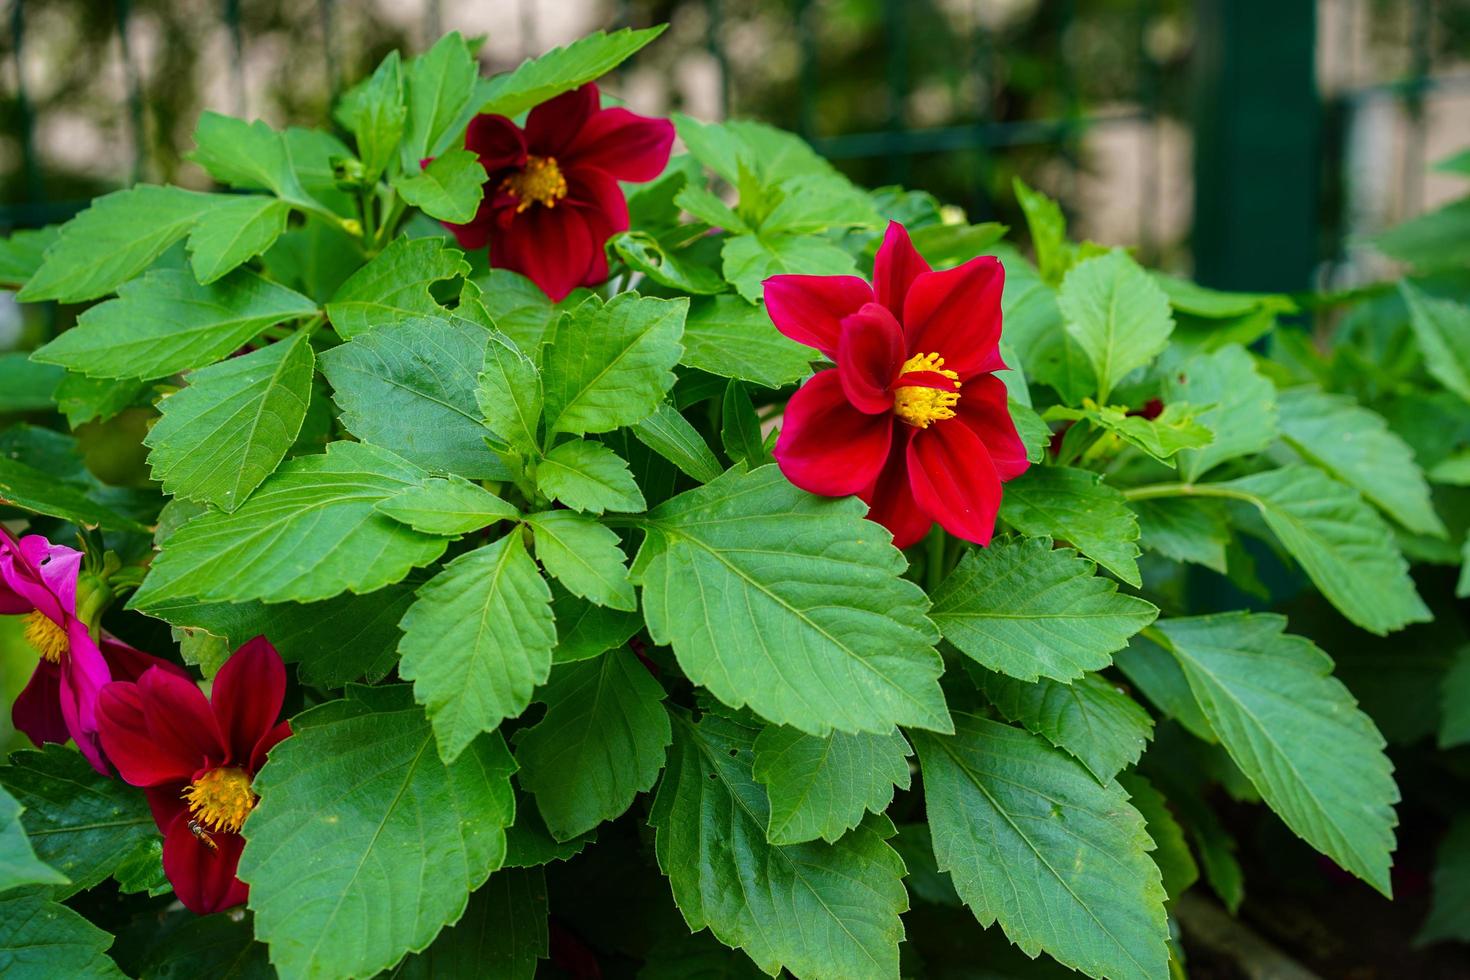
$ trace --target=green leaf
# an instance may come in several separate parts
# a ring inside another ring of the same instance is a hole
[[[1417,945],[1447,940],[1470,943],[1470,817],[1462,814],[1457,817],[1438,848],[1436,866],[1433,875],[1433,898],[1428,917],[1415,940]]]
[[[590,297],[553,326],[541,360],[548,432],[604,432],[640,421],[655,411],[674,381],[672,370],[682,354],[681,342],[688,299],[664,300],[623,293],[605,303],[598,297]]]
[[[783,966],[798,977],[899,977],[898,946],[905,934],[899,914],[908,909],[903,862],[884,839],[893,832],[885,818],[873,818],[832,844],[820,841],[782,846],[768,844],[765,835],[770,810],[765,791],[751,776],[754,731],[707,713],[697,725],[677,716],[667,767],[650,816],[659,866],[669,880],[674,899],[691,931],[708,928],[726,945],[743,949],[762,970],[774,976]]]
[[[534,530],[536,557],[549,573],[557,578],[572,594],[601,605],[623,610],[635,610],[637,603],[617,534],[594,519],[566,510],[554,510],[528,516],[525,521]]]
[[[289,460],[234,513],[207,512],[189,522],[167,539],[130,606],[146,610],[189,600],[204,602],[252,600],[311,602],[344,592],[367,593],[402,579],[413,568],[431,563],[443,553],[447,539],[422,535],[375,511],[375,504],[424,479],[424,471],[384,451],[360,443],[338,442],[329,445],[326,453]]]
[[[0,785],[0,892],[27,885],[69,885],[69,878],[37,858],[20,819],[25,808]]]
[[[0,786],[25,810],[20,822],[37,859],[70,881],[69,885],[56,884],[49,892],[61,898],[93,887],[108,878],[141,843],[158,835],[145,799],[133,788],[96,772],[80,754],[56,744],[39,751],[25,750],[11,754],[8,766],[0,767]]]
[[[315,358],[306,332],[297,332],[287,339],[252,352],[191,373],[188,386],[160,402],[162,415],[143,441],[151,450],[149,461],[153,478],[162,482],[165,492],[187,499],[209,503],[232,512],[275,470],[298,436],[308,408]]]
[[[1182,670],[1169,652],[1141,635],[1134,638],[1126,649],[1117,653],[1114,658],[1116,666],[1133,685],[1164,715],[1175,720],[1198,739],[1209,744],[1218,744],[1218,738],[1196,701]]]
[[[454,474],[473,479],[507,480],[509,473],[504,464],[486,445],[487,430],[477,399],[477,388],[490,337],[482,326],[456,317],[420,316],[381,326],[321,354],[321,370],[330,383],[346,429],[364,442],[383,447],[432,472]]]
[[[846,275],[855,273],[855,261],[849,253],[818,236],[774,234],[770,235],[740,234],[727,239],[722,248],[723,273],[725,277],[748,302],[756,304],[762,297],[764,280],[777,274]]]
[[[906,790],[911,786],[908,758],[913,752],[899,731],[881,734],[835,732],[823,739],[787,727],[769,726],[754,740],[752,778],[764,786],[770,799],[766,837],[772,844],[785,845],[821,839],[833,844],[863,821],[867,812],[882,814],[892,801],[895,785]]]
[[[0,895],[0,970],[8,980],[53,980],[59,976],[74,980],[123,980],[126,976],[106,954],[114,938],[70,908],[50,900],[44,891],[21,890]]]
[[[1101,474],[1068,467],[1031,467],[1023,476],[1005,485],[1000,518],[1027,536],[1048,536],[1067,542],[1083,554],[1135,587],[1143,585],[1135,562],[1140,552],[1136,543],[1140,534],[1135,517],[1119,491],[1102,483]]]
[[[1174,325],[1167,298],[1152,279],[1125,252],[1115,251],[1083,261],[1066,274],[1057,299],[1069,333],[1084,350],[1098,377],[1099,401],[1106,403],[1108,394],[1130,372],[1149,363],[1165,348]]]
[[[820,233],[828,230],[857,227],[878,228],[883,224],[867,193],[856,187],[846,177],[836,174],[808,174],[790,178],[780,183],[781,199],[759,224],[762,234],[768,236],[774,233],[799,235]]]
[[[704,123],[676,112],[673,117],[678,136],[695,158],[734,186],[740,186],[742,169],[774,185],[790,178],[813,174],[834,174],[836,169],[798,136],[771,126],[749,120],[736,120],[719,123]]]
[[[1055,290],[1021,255],[999,245],[994,248],[1005,264],[1006,278],[1002,299],[1002,307],[1006,345],[1014,351],[1030,380],[1052,386],[1067,404],[1079,404],[1083,398],[1095,393],[1097,385],[1095,374],[1087,357],[1077,342],[1065,329]]]
[[[1183,829],[1172,813],[1164,796],[1150,783],[1134,771],[1119,776],[1119,783],[1129,795],[1131,804],[1145,817],[1147,831],[1156,846],[1152,856],[1161,873],[1163,886],[1170,900],[1175,899],[1198,880],[1199,869],[1185,840]]]
[[[1431,618],[1408,574],[1407,564],[1396,547],[1389,526],[1355,492],[1312,466],[1293,465],[1210,486],[1252,503],[1286,549],[1296,559],[1326,597],[1352,622],[1379,635]]]
[[[274,980],[277,974],[268,961],[268,948],[254,939],[252,922],[247,918],[224,913],[200,917],[181,910],[170,920],[165,920],[167,931],[163,936],[157,935],[144,951],[140,977],[149,980],[205,976],[229,980]]]
[[[644,232],[622,232],[609,240],[608,244],[631,269],[641,273],[656,283],[687,293],[708,295],[722,292],[726,287],[724,281],[717,272],[688,258],[682,251],[665,249],[658,239]]]
[[[488,490],[461,477],[451,476],[447,478],[430,478],[377,503],[376,510],[421,532],[453,536],[465,534],[488,526],[500,520],[517,518],[520,514],[515,507]]]
[[[339,287],[326,306],[326,312],[337,334],[344,339],[351,339],[378,325],[423,315],[443,316],[445,312],[428,291],[433,283],[467,275],[470,269],[461,252],[447,246],[444,238],[399,238],[393,240],[377,257],[354,273]]]
[[[516,798],[516,820],[507,833],[508,849],[503,868],[532,868],[572,859],[597,839],[593,833],[565,842],[558,842],[550,836],[536,806],[526,794],[518,792]]]
[[[1443,749],[1470,743],[1470,646],[1459,651],[1452,665],[1441,681],[1440,721],[1438,731],[1438,746]]]
[[[165,268],[122,286],[119,297],[86,310],[78,319],[77,325],[35,352],[34,358],[94,377],[154,379],[210,364],[231,354],[271,325],[315,314],[317,306],[302,295],[243,270],[210,285],[200,285],[188,271]]]
[[[934,595],[930,616],[948,641],[985,667],[1029,682],[1045,676],[1066,682],[1111,663],[1111,653],[1125,646],[1130,637],[1154,621],[1159,612],[1150,602],[1118,593],[1116,583],[1095,573],[1095,566],[1068,548],[1053,549],[1050,539],[1002,537],[984,549],[970,549]]]
[[[750,397],[743,384],[737,380],[731,380],[727,385],[722,399],[721,422],[721,440],[727,456],[734,462],[741,464],[749,470],[773,461],[761,430],[760,422]]]
[[[526,61],[513,71],[483,83],[478,94],[481,100],[479,112],[513,116],[606,74],[661,34],[667,25],[639,30],[623,29],[607,34],[598,30],[567,46],[555,48],[540,56]]]
[[[414,698],[425,705],[438,742],[440,758],[453,763],[481,732],[492,732],[503,719],[517,716],[529,705],[533,689],[546,680],[551,668],[551,651],[556,642],[550,591],[526,550],[519,528],[495,542],[459,556],[418,590],[418,597],[401,621],[399,676],[414,682]]]
[[[214,282],[255,256],[266,252],[285,230],[291,206],[278,198],[254,195],[229,197],[202,214],[190,234],[188,245],[191,263],[197,281],[202,284]]]
[[[49,225],[39,229],[15,231],[0,241],[0,284],[13,289],[22,288],[42,264],[45,251],[57,241],[62,225]]]
[[[1400,291],[1409,307],[1412,327],[1430,375],[1464,399],[1470,402],[1470,308],[1460,303],[1430,296],[1406,280],[1400,284]],[[1470,212],[1470,201],[1465,201],[1466,209]]]
[[[0,355],[0,413],[39,411],[49,410],[58,399],[58,387],[67,376],[66,372],[55,366],[32,361],[27,352],[15,351]]]
[[[260,120],[250,122],[205,110],[200,117],[195,133],[196,149],[188,156],[221,182],[239,189],[268,189],[282,199],[307,208],[322,208],[303,188],[293,166],[291,148],[283,133],[276,131]]]
[[[461,919],[470,894],[502,863],[515,806],[509,779],[515,766],[499,734],[480,737],[455,763],[445,764],[433,753],[431,728],[418,706],[352,699],[324,704],[292,719],[293,735],[276,746],[252,786],[261,799],[248,820],[248,844],[239,865],[239,876],[249,884],[256,936],[269,945],[271,962],[286,976],[369,976],[396,963],[407,951],[425,948],[444,926]]]
[[[135,379],[116,380],[108,379],[93,379],[77,373],[62,372],[62,378],[54,393],[56,408],[67,417],[69,426],[74,429],[89,421],[107,421],[128,408],[151,399],[154,389],[151,383]]]
[[[1264,450],[1277,437],[1278,411],[1275,386],[1256,371],[1253,359],[1243,347],[1231,345],[1212,352],[1195,355],[1166,375],[1163,396],[1166,403],[1178,401],[1202,407],[1195,420],[1215,433],[1213,442],[1201,448],[1182,452],[1179,457],[1182,476],[1191,482],[1222,462]]]
[[[1124,408],[1096,405],[1085,399],[1084,409],[1071,409],[1058,406],[1048,411],[1046,419],[1089,420],[1157,460],[1173,466],[1171,459],[1182,450],[1197,449],[1212,442],[1214,435],[1212,431],[1195,420],[1193,409],[1185,402],[1171,402],[1154,420],[1128,414]]]
[[[1066,684],[1045,677],[1031,684],[998,673],[975,671],[979,687],[1004,718],[1046,738],[1051,743],[1079,760],[1105,786],[1126,767],[1137,763],[1153,731],[1153,721],[1138,704],[1096,673],[1088,673]]]
[[[1296,834],[1384,894],[1390,894],[1389,871],[1396,819],[1391,806],[1400,799],[1381,735],[1342,684],[1330,676],[1333,661],[1308,639],[1284,633],[1286,619],[1272,614],[1232,613],[1161,621],[1157,624],[1184,672],[1197,701],[1226,750],[1271,807]]]
[[[516,758],[521,767],[520,785],[532,794],[549,832],[559,841],[570,840],[625,812],[638,793],[650,790],[664,764],[666,750],[672,738],[668,716],[661,704],[665,691],[631,651],[621,650],[593,659],[556,666],[546,687],[536,696],[548,706],[542,720],[516,738]]]
[[[1444,538],[1449,534],[1435,512],[1427,484],[1409,446],[1389,429],[1381,416],[1359,405],[1350,395],[1328,394],[1316,389],[1294,389],[1280,393],[1280,424],[1283,437],[1301,455],[1359,491],[1363,496],[1410,531]]]
[[[1371,240],[1378,248],[1393,258],[1409,263],[1421,270],[1428,270],[1461,268],[1470,262],[1470,240],[1466,233],[1470,225],[1470,198],[1463,198],[1421,215],[1378,234]]]
[[[574,509],[600,514],[608,510],[622,512],[642,512],[648,507],[626,462],[611,449],[599,443],[580,439],[559,444],[541,460],[536,469],[537,486],[542,492]]]
[[[690,307],[683,340],[685,348],[680,363],[724,377],[735,378],[771,388],[779,388],[810,375],[812,362],[820,356],[812,349],[785,338],[772,324],[762,304],[753,305],[738,297],[726,295],[694,302]]]
[[[1227,569],[1226,548],[1230,540],[1230,533],[1223,513],[1215,501],[1183,497],[1130,500],[1129,507],[1135,512],[1141,532],[1140,543],[1144,549],[1154,551],[1174,561],[1197,563],[1224,575]]]
[[[479,79],[477,65],[468,45],[458,32],[452,32],[440,38],[429,51],[410,60],[406,67],[407,129],[401,153],[406,169],[426,157],[438,156],[461,136],[469,119]]]
[[[681,472],[702,483],[707,483],[719,477],[723,469],[703,438],[677,409],[667,403],[661,403],[653,414],[633,425],[632,430],[638,440],[678,468]]]
[[[27,510],[66,520],[83,527],[98,527],[114,530],[146,532],[147,528],[136,521],[92,500],[74,485],[5,455],[0,455],[0,504],[6,503]]]
[[[984,927],[998,921],[1009,939],[1031,958],[1043,950],[1065,965],[1097,978],[1159,980],[1168,976],[1166,941],[1168,936],[1160,872],[1147,854],[1153,847],[1143,820],[1116,782],[1100,785],[1082,765],[1048,745],[1042,738],[980,717],[956,715],[956,733],[952,738],[915,732],[914,740],[922,765],[926,803],[938,866],[952,876],[957,891]]]
[[[487,882],[471,895],[464,915],[458,922],[442,931],[429,948],[404,960],[393,972],[394,980],[432,980],[442,978],[483,976],[504,980],[532,980],[537,970],[537,962],[549,956],[548,904],[544,874],[540,869],[505,868],[491,875]]]
[[[711,226],[732,233],[749,233],[751,229],[744,220],[718,196],[699,184],[691,183],[677,192],[674,198],[674,204],[697,219]]]
[[[43,262],[16,297],[24,303],[50,299],[71,302],[97,299],[150,266],[164,251],[188,233],[198,217],[221,201],[219,197],[171,187],[141,185],[95,198],[87,208],[62,227],[56,241],[47,248]]]
[[[483,187],[488,178],[476,154],[464,149],[452,149],[435,158],[419,174],[395,176],[392,183],[406,201],[431,217],[456,224],[466,224],[474,218],[484,194]]]
[[[501,334],[491,330],[481,372],[477,379],[476,400],[488,425],[512,449],[524,455],[535,455],[539,449],[538,429],[543,407],[542,386],[536,364]]]
[[[393,160],[405,132],[408,110],[405,104],[403,73],[398,51],[391,50],[370,78],[345,95],[337,113],[346,125],[353,132],[365,181],[374,183]]]
[[[932,645],[938,634],[925,614],[927,602],[920,588],[900,577],[907,564],[882,527],[863,519],[864,506],[854,498],[823,499],[796,489],[773,464],[745,473],[733,470],[706,486],[674,497],[649,514],[650,538],[640,556],[645,616],[655,642],[672,645],[684,673],[732,708],[747,705],[768,720],[823,737],[833,730],[886,734],[899,724],[948,730],[951,722],[937,680],[943,665]]]
[[[563,663],[589,659],[603,652],[623,645],[643,626],[642,616],[636,611],[617,610],[601,606],[573,595],[562,586],[553,583],[553,608],[558,634],[557,646],[553,654],[553,663]]]
[[[1013,191],[1026,219],[1033,250],[1042,279],[1053,285],[1060,284],[1072,261],[1071,250],[1066,238],[1066,221],[1059,204],[1044,194],[1031,188],[1018,177],[1012,180]]]

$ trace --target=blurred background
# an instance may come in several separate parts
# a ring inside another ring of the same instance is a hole
[[[670,23],[667,33],[607,84],[644,113],[684,110],[701,118],[754,117],[796,130],[862,184],[906,183],[964,207],[972,218],[1018,222],[1009,182],[1015,174],[1061,199],[1079,235],[1138,247],[1141,259],[1216,286],[1250,289],[1340,288],[1383,274],[1361,238],[1457,195],[1455,179],[1427,172],[1428,164],[1470,143],[1470,0],[477,0],[3,0],[0,45],[0,231],[63,220],[94,195],[139,179],[206,186],[204,173],[184,160],[199,111],[207,108],[282,124],[321,125],[334,95],[369,71],[388,50],[420,51],[446,30],[483,37],[482,68],[493,73],[596,28]]]

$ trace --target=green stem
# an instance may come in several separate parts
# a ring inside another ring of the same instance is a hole
[[[932,596],[943,582],[944,570],[944,560],[946,544],[946,532],[936,523],[930,531],[926,545],[926,591]]]
[[[381,249],[392,237],[406,209],[406,202],[394,191],[390,190],[390,197],[385,216],[373,243],[375,249]]]
[[[1249,494],[1218,484],[1194,484],[1176,483],[1155,484],[1124,489],[1122,493],[1127,500],[1143,500],[1169,497],[1200,496],[1236,499],[1255,504],[1255,498]]]

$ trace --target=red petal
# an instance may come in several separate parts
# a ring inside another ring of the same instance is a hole
[[[896,221],[890,221],[884,239],[875,257],[873,286],[878,302],[888,308],[895,317],[903,317],[905,298],[914,279],[921,274],[931,271],[931,267],[913,247],[907,230]]]
[[[533,108],[527,116],[525,135],[527,147],[532,154],[560,158],[570,155],[583,128],[599,109],[600,98],[596,84],[589,82],[578,88],[560,95]]]
[[[1004,278],[1003,269],[994,257],[980,256],[954,269],[922,273],[913,280],[904,304],[903,321],[909,354],[937,353],[946,359],[945,368],[957,372],[962,381],[991,368],[994,359],[998,360],[998,343],[1001,331],[1001,298]]]
[[[277,744],[293,734],[288,721],[282,721],[269,730],[257,743],[254,747],[249,760],[249,771],[253,774],[257,772],[264,766],[268,752]]]
[[[563,169],[591,167],[619,180],[635,182],[649,181],[659,176],[667,164],[675,134],[674,126],[668,120],[641,116],[623,108],[610,108],[594,113],[587,121],[567,151]]]
[[[257,636],[244,644],[225,662],[215,678],[210,699],[216,718],[229,750],[229,761],[235,765],[247,765],[255,745],[276,724],[285,696],[286,678],[284,666],[278,653],[264,636]]]
[[[65,743],[70,736],[60,708],[60,673],[56,664],[43,660],[37,666],[26,686],[17,697],[12,707],[12,721],[15,728],[25,734],[38,747],[46,743]]]
[[[189,675],[183,668],[168,661],[138,650],[112,636],[104,634],[100,647],[103,656],[109,667],[112,680],[125,681],[135,681],[151,667],[157,667],[168,672],[187,679]]]
[[[474,218],[467,224],[455,224],[448,222],[440,223],[453,234],[461,248],[467,250],[474,250],[486,247],[489,243],[496,219],[496,210],[487,203],[481,205]]]
[[[154,786],[189,782],[204,760],[199,754],[186,747],[182,749],[176,744],[156,744],[148,727],[142,695],[138,685],[125,682],[114,682],[104,687],[99,696],[97,710],[101,745],[124,781],[136,786]]]
[[[211,849],[189,829],[187,816],[181,815],[174,819],[166,833],[163,846],[163,867],[178,899],[191,911],[200,915],[213,914],[243,903],[248,898],[248,886],[235,876],[244,841],[240,835],[229,833],[211,833],[216,849]]]
[[[830,358],[834,358],[838,344],[842,319],[856,312],[865,304],[873,301],[872,288],[856,276],[776,275],[764,281],[764,296],[769,316],[779,331],[794,341],[814,347]]]
[[[907,452],[910,487],[919,506],[953,535],[983,545],[988,544],[993,534],[995,520],[1001,501],[1000,480],[983,443],[968,427],[947,420],[915,433]]]
[[[601,246],[594,243],[586,220],[579,208],[562,206],[553,208],[534,206],[525,212],[515,215],[509,226],[491,239],[490,260],[492,266],[518,272],[535,282],[554,302],[559,302],[585,279]]]
[[[904,361],[904,345],[902,329],[889,311],[876,303],[867,303],[858,312],[842,320],[837,356],[837,365],[844,392],[852,406],[867,414],[887,413],[893,406],[893,396],[889,389]]]
[[[899,432],[893,439],[890,454],[877,480],[861,497],[869,504],[869,518],[886,528],[893,535],[895,547],[906,548],[921,540],[931,528],[932,520],[917,504],[910,488],[907,467],[907,448],[915,428],[899,423],[894,426]]]
[[[194,682],[158,669],[150,669],[137,682],[148,730],[157,750],[166,751],[176,758],[194,757],[197,768],[222,765],[228,755],[228,746],[224,739],[210,703]]]
[[[623,192],[616,181],[596,171],[584,171],[569,178],[569,194],[562,206],[574,206],[586,222],[589,234],[595,246],[591,259],[580,285],[595,286],[604,282],[610,277],[605,246],[610,237],[629,228],[629,216]]]
[[[144,793],[157,827],[161,833],[166,833],[176,818],[189,809],[182,796],[188,784],[174,782],[155,787],[146,787]]]
[[[783,473],[793,484],[809,492],[826,496],[843,496],[859,492],[874,482],[887,457],[893,424],[890,415],[865,415],[851,406],[845,395],[837,369],[819,372],[790,398],[773,454]]]
[[[955,407],[958,419],[971,429],[986,446],[1000,481],[1009,481],[1024,472],[1030,465],[1024,444],[1018,434],[1008,406],[1008,394],[1003,382],[992,375],[979,375],[964,384],[960,400]]]
[[[521,130],[508,118],[500,115],[482,114],[474,117],[467,126],[465,141],[466,148],[475,153],[492,181],[498,183],[499,171],[523,167],[527,157],[526,139]]]

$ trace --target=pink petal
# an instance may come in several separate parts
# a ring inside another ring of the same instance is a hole
[[[97,700],[101,690],[111,681],[108,665],[84,624],[72,618],[68,625],[68,650],[60,665],[60,707],[69,732],[83,755],[99,773],[110,775],[98,737]]]
[[[1001,300],[1004,278],[1003,269],[994,257],[981,256],[953,269],[923,273],[914,278],[905,300],[902,320],[907,337],[907,346],[909,354],[936,353],[945,358],[945,368],[957,372],[962,382],[998,363],[998,343],[1001,333]]]
[[[907,452],[908,472],[911,490],[919,506],[952,535],[983,545],[990,541],[1001,500],[1000,480],[983,443],[969,428],[948,419],[915,433]]]
[[[776,275],[764,281],[764,295],[767,311],[773,323],[782,334],[795,341],[816,348],[828,357],[834,359],[839,340],[842,320],[873,300],[872,288],[860,278],[853,276]]]
[[[788,403],[773,454],[783,473],[792,483],[808,492],[826,496],[843,496],[859,492],[874,482],[887,456],[893,428],[891,415],[865,415],[849,405],[837,369],[819,372],[794,394]]]
[[[883,241],[875,256],[873,286],[878,302],[888,308],[895,317],[903,317],[904,302],[913,280],[922,273],[928,272],[932,269],[913,246],[907,230],[896,221],[890,221]]]
[[[889,385],[898,375],[904,360],[903,331],[889,311],[878,303],[867,303],[858,312],[842,320],[837,356],[838,371],[846,397],[854,407],[867,414],[887,413],[893,408],[893,396]]]
[[[285,668],[277,651],[264,636],[258,636],[244,643],[225,663],[215,677],[210,701],[229,750],[229,763],[239,766],[247,764],[257,743],[276,723],[284,700],[286,685]]]
[[[59,545],[54,545],[40,535],[29,535],[20,540],[18,549],[8,545],[0,553],[0,575],[11,592],[19,596],[54,622],[65,628],[67,618],[75,614],[76,580],[83,558],[82,552]]]

